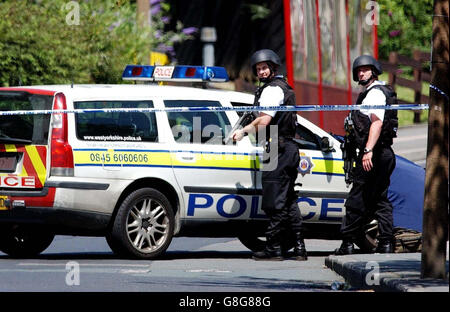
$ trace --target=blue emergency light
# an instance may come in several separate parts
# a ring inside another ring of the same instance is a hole
[[[173,81],[196,82],[225,82],[229,80],[229,78],[225,68],[214,66],[189,66],[185,65],[173,66],[160,66],[138,65],[127,65],[123,73],[122,78],[124,80],[158,81]]]

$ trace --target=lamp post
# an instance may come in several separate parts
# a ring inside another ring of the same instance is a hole
[[[202,28],[201,29],[201,38],[200,38],[203,43],[203,65],[206,66],[214,66],[215,60],[214,44],[217,40],[216,28],[214,27],[204,27]]]

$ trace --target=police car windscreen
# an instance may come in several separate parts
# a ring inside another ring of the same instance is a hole
[[[76,109],[99,109],[100,111],[76,114],[76,129],[77,137],[82,140],[93,141],[109,141],[148,142],[156,142],[158,134],[157,129],[156,117],[154,112],[145,111],[146,108],[153,108],[153,101],[87,101],[85,102],[75,102],[74,104]],[[102,112],[101,109],[115,109],[118,111]],[[126,111],[126,109],[136,109],[136,111]]]
[[[29,111],[29,114],[13,115],[0,115],[0,144],[23,144],[46,145],[48,141],[50,118],[50,114],[33,114],[32,111],[41,110],[51,110],[53,100],[53,96],[39,95],[34,95],[27,92],[19,92],[9,91],[7,92],[0,92],[0,111]]]

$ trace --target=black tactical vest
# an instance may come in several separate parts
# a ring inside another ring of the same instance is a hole
[[[393,138],[397,136],[398,123],[397,110],[386,109],[385,112],[381,133],[376,145],[382,144],[389,146],[393,144]],[[364,148],[368,138],[371,122],[369,117],[358,110],[351,112],[351,118],[353,122],[355,130],[355,136],[356,142],[359,148]],[[390,86],[386,85],[376,85],[365,91],[360,93],[355,104],[360,105],[368,94],[372,89],[378,89],[382,91],[386,98],[386,105],[398,104],[397,96]]]
[[[278,136],[283,138],[290,139],[294,138],[297,121],[296,111],[277,111],[275,115],[272,119],[270,124],[267,128],[267,135],[270,125],[278,125]],[[296,103],[295,95],[294,91],[282,77],[276,77],[258,89],[255,94],[255,100],[254,104],[259,107],[259,100],[264,89],[269,86],[277,86],[281,88],[284,94],[284,100],[282,106],[289,105],[294,107]]]

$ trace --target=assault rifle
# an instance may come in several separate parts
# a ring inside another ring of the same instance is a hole
[[[257,113],[253,111],[245,111],[240,117],[227,136],[223,141],[225,145],[229,143],[229,142],[232,138],[232,134],[237,130],[244,127],[249,124],[257,117]]]
[[[344,127],[346,134],[344,140],[341,144],[342,155],[344,162],[344,167],[343,167],[345,175],[345,181],[348,187],[353,181],[353,169],[354,163],[356,159],[356,148],[354,134],[353,122],[351,118],[351,112],[345,119],[344,123]]]

